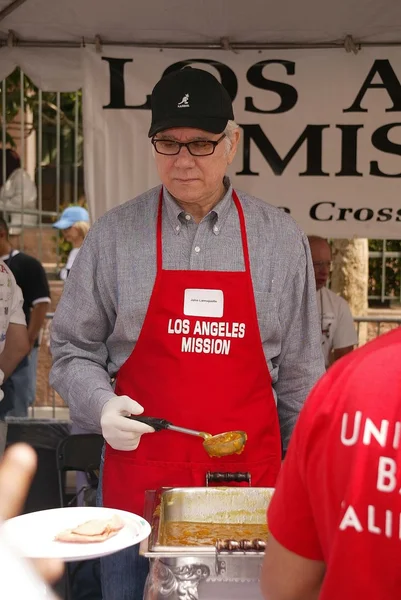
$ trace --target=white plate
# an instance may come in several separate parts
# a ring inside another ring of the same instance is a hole
[[[101,507],[69,507],[40,511],[19,516],[8,520],[2,526],[11,542],[17,546],[23,556],[31,558],[57,558],[67,561],[84,560],[108,555],[128,547],[138,544],[149,536],[151,528],[148,522],[138,515],[120,510]],[[96,519],[110,518],[114,514],[119,515],[126,525],[114,536],[104,542],[92,543],[66,543],[53,540],[60,531],[72,528],[89,520]]]

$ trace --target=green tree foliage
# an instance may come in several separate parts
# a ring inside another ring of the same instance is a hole
[[[380,256],[369,258],[369,285],[368,296],[381,296],[384,290],[384,296],[394,298],[394,300],[399,300],[401,291],[400,287],[401,283],[401,258],[397,256],[385,256],[384,265],[385,281],[384,283],[382,274],[383,262],[383,258]],[[369,240],[369,252],[381,252],[384,250],[391,253],[397,253],[401,252],[401,240]]]
[[[57,94],[53,92],[40,92],[30,79],[17,68],[1,85],[1,98],[0,107],[1,113],[0,136],[0,144],[3,139],[4,120],[6,125],[6,141],[9,146],[16,148],[16,139],[20,138],[21,133],[19,123],[18,124],[22,98],[28,113],[32,114],[32,119],[26,118],[24,124],[24,133],[27,138],[34,130],[38,131],[40,115],[42,120],[42,154],[41,161],[42,165],[50,164],[56,160],[57,144],[56,136],[58,114],[60,126],[60,162],[65,164],[74,162],[75,142],[75,132],[77,128],[77,145],[78,153],[77,160],[78,164],[82,162],[82,91],[60,94],[60,104],[57,106]],[[5,120],[3,110],[3,95],[5,91]],[[76,120],[76,110],[78,114]]]
[[[16,148],[21,138],[21,106],[25,107],[23,122],[23,131],[25,140],[35,131],[37,142],[37,162],[47,183],[47,188],[42,188],[42,193],[55,189],[55,176],[57,160],[58,144],[61,182],[60,193],[61,197],[60,212],[69,205],[72,198],[73,164],[82,169],[83,157],[82,96],[82,91],[69,93],[41,92],[28,77],[18,68],[0,84],[0,147],[3,142],[3,127],[5,127],[6,139],[6,146]],[[61,232],[57,232],[53,237],[61,263],[65,262],[72,245],[66,242]],[[82,187],[78,188],[79,204],[86,207]],[[51,196],[51,204],[46,210],[54,210],[56,203],[54,192]],[[39,158],[39,134],[41,130],[41,155]],[[66,192],[65,182],[68,189],[70,193]],[[59,145],[57,138],[59,129]]]

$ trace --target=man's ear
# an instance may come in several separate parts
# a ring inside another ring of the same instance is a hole
[[[238,127],[233,133],[231,141],[231,148],[228,154],[228,164],[231,164],[234,158],[237,151],[239,141],[240,137],[240,131]]]

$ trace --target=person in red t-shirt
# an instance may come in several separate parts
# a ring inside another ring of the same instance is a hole
[[[399,600],[401,594],[401,329],[397,329],[376,339],[333,365],[312,391],[298,420],[268,513],[270,535],[261,575],[261,587],[266,598],[273,600],[352,600],[359,597],[365,600]]]

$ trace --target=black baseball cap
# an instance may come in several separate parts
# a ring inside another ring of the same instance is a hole
[[[149,138],[164,130],[179,127],[190,127],[207,131],[213,133],[223,133],[229,119],[233,121],[234,117],[231,99],[227,91],[219,81],[211,74],[205,70],[187,67],[170,73],[162,78],[154,87],[151,97],[152,123],[148,134]]]

